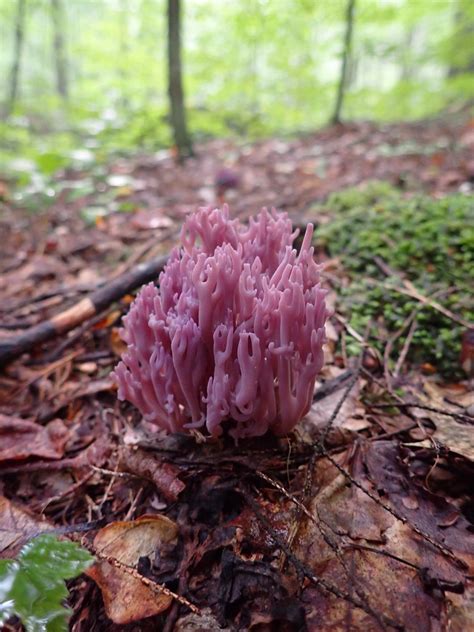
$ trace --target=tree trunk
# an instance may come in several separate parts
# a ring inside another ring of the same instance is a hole
[[[192,144],[187,130],[182,79],[181,52],[180,15],[180,0],[168,0],[168,90],[170,106],[170,117],[174,138],[174,142],[178,152],[178,156],[180,160],[193,154]]]
[[[68,98],[68,90],[67,61],[65,48],[64,25],[64,8],[62,0],[51,0],[51,5],[53,28],[53,39],[54,57],[56,73],[56,85],[58,94],[65,100]]]
[[[348,70],[351,50],[354,16],[355,0],[347,0],[346,19],[346,29],[344,41],[344,45],[341,71],[337,94],[336,102],[334,112],[331,120],[333,124],[341,123],[341,114],[347,81]]]
[[[474,72],[474,48],[472,44],[474,36],[474,23],[470,18],[466,11],[462,1],[458,0],[454,15],[454,22],[452,38],[453,42],[453,46],[455,49],[459,48],[467,53],[462,56],[462,61],[457,60],[448,67],[448,77],[452,78],[461,74]]]
[[[128,22],[130,18],[128,0],[120,0],[119,6],[120,10],[119,15],[119,26],[118,49],[119,60],[118,61],[118,69],[120,88],[120,95],[119,104],[122,110],[126,112],[129,110],[130,104],[128,96],[128,81],[129,77],[128,72],[129,38]]]
[[[13,57],[11,67],[8,94],[5,106],[5,117],[9,116],[13,110],[17,99],[23,47],[24,38],[26,6],[26,0],[18,0],[17,7],[17,13],[15,23],[15,31]]]

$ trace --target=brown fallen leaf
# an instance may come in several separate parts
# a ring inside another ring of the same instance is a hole
[[[0,464],[5,461],[24,460],[30,457],[38,457],[50,459],[60,459],[64,454],[64,449],[70,434],[63,422],[59,419],[54,419],[45,426],[39,424],[32,421],[0,414]]]
[[[434,422],[436,429],[432,437],[450,450],[467,458],[474,462],[474,433],[471,425],[461,423],[455,417],[431,411],[427,412],[422,409],[413,409],[412,413],[419,418],[427,417]],[[417,394],[422,403],[428,406],[435,408],[443,409],[453,413],[464,413],[463,409],[449,403],[451,393],[449,389],[445,389],[436,383],[425,380],[422,392],[418,391]],[[432,446],[431,440],[427,439],[419,443],[419,445],[428,447]]]
[[[38,420],[46,419],[53,415],[57,414],[61,409],[69,405],[80,398],[91,396],[104,392],[111,391],[116,388],[114,380],[108,377],[89,380],[81,384],[76,384],[72,382],[63,388],[61,392],[52,401],[45,402],[40,408],[38,412]]]
[[[371,425],[366,416],[364,407],[360,404],[360,392],[364,385],[364,381],[358,381],[353,387],[332,424],[333,429],[339,428],[356,432],[360,431]],[[339,389],[329,394],[323,398],[313,403],[310,410],[302,423],[304,427],[310,435],[314,435],[314,431],[320,431],[325,427],[342,396],[347,384],[343,382]]]
[[[165,209],[156,209],[154,210],[141,210],[134,213],[131,222],[133,227],[140,230],[161,229],[170,227],[173,223],[171,219],[165,215]]]
[[[0,558],[12,558],[16,556],[20,549],[26,542],[30,538],[43,532],[51,529],[51,525],[47,522],[39,519],[24,509],[18,506],[5,497],[0,496]]]
[[[330,630],[337,632],[347,630],[349,620],[351,629],[373,632],[388,628],[384,622],[384,616],[408,631],[434,632],[447,607],[456,608],[458,617],[469,604],[462,596],[455,605],[442,596],[444,591],[460,592],[467,586],[470,570],[463,571],[445,554],[426,541],[409,526],[413,524],[442,546],[448,547],[468,565],[473,566],[474,552],[470,546],[467,528],[468,524],[464,517],[441,528],[437,524],[454,509],[448,502],[410,483],[400,460],[398,446],[390,441],[367,442],[353,452],[339,455],[336,460],[361,485],[401,514],[405,522],[398,520],[356,486],[348,486],[348,479],[331,463],[322,459],[316,464],[314,484],[317,491],[308,507],[316,522],[304,519],[294,549],[295,554],[312,568],[315,574],[365,604],[367,611],[311,585],[304,587],[302,597],[305,606],[308,629],[316,631]],[[375,616],[368,614],[371,609]]]
[[[141,557],[153,558],[162,545],[172,543],[177,539],[178,527],[174,522],[162,515],[145,515],[134,521],[116,522],[106,526],[98,532],[94,540],[94,548],[100,560],[86,572],[99,586],[101,590],[107,615],[115,624],[125,624],[161,613],[169,607],[173,597],[160,591],[158,585],[153,585],[149,580],[143,581],[135,569]],[[125,570],[122,565],[129,567],[130,571]],[[114,561],[119,562],[119,566],[114,565]]]

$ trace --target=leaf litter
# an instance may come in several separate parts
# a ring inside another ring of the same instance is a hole
[[[316,388],[313,408],[294,434],[284,439],[268,438],[231,443],[226,438],[202,444],[200,437],[164,437],[151,432],[131,407],[118,403],[108,375],[122,349],[115,332],[132,298],[129,293],[71,332],[32,349],[0,373],[0,558],[13,558],[28,540],[43,531],[60,530],[96,555],[96,566],[70,585],[71,630],[126,630],[133,620],[144,630],[377,630],[402,629],[410,631],[466,630],[473,626],[473,594],[472,405],[469,382],[449,386],[400,366],[401,386],[395,390],[385,381],[382,359],[371,351],[371,333],[354,332],[338,312],[337,296],[346,279],[338,261],[326,265],[329,298],[336,311],[329,325],[326,364]],[[71,179],[91,182],[86,194],[68,197],[68,185],[47,211],[33,216],[13,206],[6,187],[1,210],[7,233],[1,259],[0,341],[41,323],[144,260],[169,253],[184,214],[203,203],[218,203],[215,175],[224,166],[238,174],[238,188],[224,193],[234,212],[244,217],[264,205],[287,210],[295,223],[332,221],[330,215],[313,217],[310,209],[334,190],[375,179],[387,180],[409,191],[422,189],[439,196],[468,182],[469,147],[461,141],[467,127],[447,121],[381,127],[364,123],[331,128],[294,141],[269,140],[241,147],[229,141],[212,141],[184,166],[176,165],[171,155],[130,159],[125,170],[111,168],[105,182],[111,200],[127,204],[127,211],[108,211],[90,220],[86,209],[103,205],[86,170]],[[453,139],[436,156],[403,149],[403,141],[415,137],[421,145],[441,139]],[[357,364],[346,354],[346,341],[355,339],[365,351]]]

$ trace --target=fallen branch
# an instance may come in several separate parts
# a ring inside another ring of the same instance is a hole
[[[35,346],[52,339],[59,335],[67,333],[88,319],[93,317],[115,301],[143,284],[156,279],[166,263],[167,257],[163,256],[152,260],[145,264],[139,264],[129,271],[93,292],[87,297],[81,300],[74,305],[46,321],[30,328],[22,333],[0,341],[0,367],[4,367],[24,353],[29,351]]]

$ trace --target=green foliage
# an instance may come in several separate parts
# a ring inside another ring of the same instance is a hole
[[[70,94],[67,101],[57,96],[50,0],[28,1],[18,96],[9,130],[0,129],[0,167],[18,155],[31,158],[43,176],[69,159],[72,148],[88,146],[102,161],[110,151],[126,152],[141,148],[156,150],[170,144],[168,112],[166,54],[166,2],[162,0],[110,0],[104,4],[88,0],[62,0]],[[218,0],[183,2],[183,72],[191,132],[199,139],[225,135],[244,135],[252,137],[314,129],[328,121],[333,109],[340,69],[346,1],[318,2],[311,0],[264,0],[225,2]],[[474,96],[472,37],[474,20],[473,3],[468,0],[437,2],[430,0],[357,0],[349,78],[343,113],[344,118],[400,119],[428,116],[450,104],[462,104]],[[17,0],[0,0],[0,20],[5,54],[0,57],[0,105],[7,103],[14,48]]]
[[[395,189],[384,183],[373,183],[364,189],[350,189],[331,196],[325,208],[334,213],[334,221],[317,232],[319,241],[333,256],[340,256],[345,267],[351,275],[351,281],[341,294],[342,307],[355,330],[362,331],[370,319],[377,324],[379,347],[383,351],[384,342],[400,328],[418,305],[417,322],[409,357],[412,361],[433,363],[441,373],[452,376],[459,372],[459,358],[462,328],[429,306],[422,306],[412,299],[390,288],[402,286],[402,278],[397,275],[387,278],[376,263],[374,257],[378,257],[394,271],[413,283],[416,288],[469,321],[474,321],[474,303],[472,299],[472,281],[474,270],[474,196],[451,195],[439,200],[420,196],[405,200]],[[394,351],[399,352],[405,336],[402,335]]]
[[[71,541],[60,541],[52,535],[44,534],[31,541],[22,548],[16,560],[6,559],[0,561],[0,625],[13,615],[18,616],[28,632],[59,632],[67,629],[67,622],[70,612],[62,605],[68,594],[64,580],[71,579],[83,572],[92,562],[94,558],[86,551]]]

